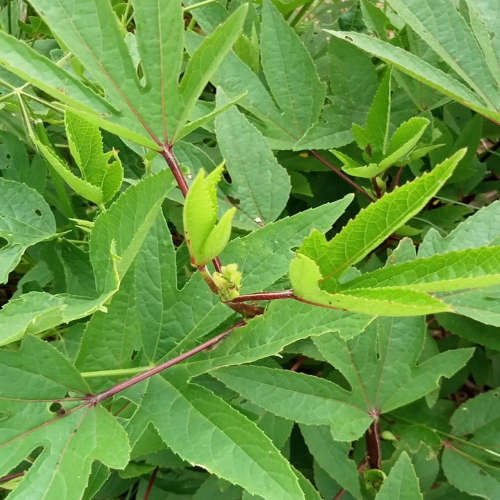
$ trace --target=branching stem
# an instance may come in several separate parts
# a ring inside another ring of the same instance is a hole
[[[330,163],[324,158],[314,150],[310,150],[310,153],[322,163],[344,180],[348,183],[355,189],[364,196],[371,202],[375,201],[370,195],[367,191],[360,186],[345,174]]]
[[[263,292],[259,292],[250,294],[243,294],[234,299],[227,303],[239,303],[253,301],[277,300],[284,299],[294,299],[295,297],[293,290],[289,290],[279,291]]]
[[[235,324],[225,331],[211,339],[187,352],[135,376],[95,395],[90,394],[85,399],[87,403],[94,406],[135,385],[173,366],[182,362],[198,353],[203,351],[213,346],[223,339],[227,337],[232,331],[245,325],[247,321],[243,320]]]

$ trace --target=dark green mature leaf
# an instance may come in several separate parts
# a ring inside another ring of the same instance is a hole
[[[295,137],[300,138],[315,121],[318,117],[324,102],[325,90],[317,75],[313,61],[294,32],[288,25],[270,0],[265,0],[264,5],[261,32],[261,51],[262,63],[268,84],[275,99],[282,112],[284,121],[288,124],[288,129]]]
[[[410,459],[407,454],[403,452],[385,480],[375,500],[424,500],[420,491],[418,479]]]
[[[388,2],[414,31],[437,52],[440,56],[477,94],[492,109],[499,109],[500,101],[500,96],[498,92],[498,85],[494,82],[483,54],[470,28],[451,0],[436,2],[429,0],[420,1],[416,0],[388,0]]]
[[[353,461],[347,458],[350,450],[350,445],[344,442],[334,441],[329,427],[323,426],[301,425],[300,428],[310,452],[314,457],[317,463],[348,492],[358,499],[362,498],[360,489],[357,466]]]
[[[290,192],[290,179],[285,169],[278,164],[264,137],[234,106],[223,113],[216,119],[216,132],[219,146],[222,154],[227,163],[227,169],[231,177],[231,186],[224,191],[237,201],[238,207],[246,216],[260,225],[264,225],[277,219],[283,210],[288,200]],[[223,106],[228,99],[220,89],[217,95],[218,102]],[[267,189],[262,189],[263,184]]]
[[[90,390],[75,368],[47,342],[40,341],[32,337],[27,337],[19,353],[0,350],[0,378],[0,412],[3,424],[0,433],[0,475],[4,476],[42,447],[42,453],[38,455],[20,484],[9,498],[56,498],[64,500],[77,500],[81,498],[87,483],[93,461],[97,460],[112,468],[124,468],[129,461],[129,445],[126,433],[113,416],[100,406],[77,409],[77,403],[61,403],[65,413],[59,415],[51,409],[51,403],[61,401],[69,392],[82,397]],[[20,385],[12,385],[12,379],[20,380]]]
[[[221,399],[208,390],[196,385],[189,385],[156,377],[149,382],[147,393],[142,402],[130,425],[131,441],[136,441],[151,421],[156,428],[160,436],[171,449],[184,459],[244,488],[251,493],[270,500],[287,499],[291,498],[304,499],[304,495],[299,486],[297,478],[289,464],[274,446],[269,438],[253,423]]]
[[[54,237],[56,230],[55,219],[49,206],[38,192],[24,184],[1,178],[0,183],[0,236],[6,240],[8,244],[0,248],[0,283],[6,283],[9,274],[18,264],[24,252],[28,247],[37,243]]]
[[[182,13],[179,0],[158,3],[154,0],[138,0],[133,7],[138,21],[137,37],[139,54],[147,85],[142,85],[110,2],[95,0],[62,0],[56,3],[46,0],[33,0],[33,5],[50,28],[78,59],[104,91],[105,99],[99,96],[66,71],[35,52],[26,45],[3,33],[0,34],[0,46],[5,56],[0,58],[0,63],[16,74],[67,104],[86,119],[116,134],[150,148],[160,150],[165,141],[173,142],[187,121],[203,89],[239,35],[246,12],[245,6],[236,12],[205,41],[189,62],[179,87],[177,86],[182,58],[183,38]],[[151,31],[145,19],[156,18],[155,27]]]
[[[500,395],[498,388],[486,393],[481,394],[461,405],[455,412],[450,421],[453,428],[453,434],[460,437],[460,440],[453,440],[445,445],[443,456],[443,470],[450,483],[460,490],[473,495],[492,500],[496,498],[500,485],[500,469],[499,465],[500,451],[499,429],[500,425],[500,406],[498,402]]]
[[[369,426],[373,418],[416,400],[435,389],[442,376],[450,377],[464,365],[473,353],[471,349],[460,349],[439,354],[417,365],[419,354],[425,339],[425,321],[421,318],[379,318],[369,326],[364,334],[346,342],[338,333],[329,333],[314,338],[315,343],[324,357],[342,373],[351,387],[351,391],[347,391],[332,383],[307,375],[261,367],[244,367],[222,368],[212,373],[231,388],[265,409],[283,417],[314,425],[330,424],[334,439],[351,441],[361,436]],[[188,365],[197,365],[194,361]],[[243,359],[239,362],[250,361]]]

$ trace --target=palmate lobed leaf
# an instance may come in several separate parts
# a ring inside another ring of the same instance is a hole
[[[438,387],[441,376],[450,377],[466,364],[472,353],[472,349],[460,349],[439,354],[418,364],[420,352],[425,340],[425,323],[423,318],[379,318],[370,324],[362,335],[345,342],[338,333],[327,333],[313,338],[315,344],[328,362],[341,372],[350,386],[350,390],[345,390],[336,384],[313,376],[260,366],[218,368],[210,373],[241,395],[270,412],[304,424],[319,425],[330,425],[334,440],[352,441],[360,437],[378,416],[415,401]]]
[[[16,489],[8,497],[12,499],[45,498],[59,498],[63,500],[76,500],[81,499],[89,477],[92,463],[97,460],[113,468],[124,468],[129,460],[130,449],[126,433],[110,413],[101,407],[77,407],[77,402],[62,403],[65,414],[59,415],[50,410],[51,403],[63,399],[69,391],[82,398],[88,390],[88,386],[73,366],[48,343],[27,336],[19,353],[0,351],[0,359],[2,383],[0,389],[0,411],[3,417],[3,423],[0,433],[0,475],[5,475],[20,464],[37,450],[43,448]],[[22,384],[13,386],[10,382],[14,379],[21,380]]]
[[[110,2],[97,0],[62,0],[56,3],[46,0],[34,0],[32,4],[50,28],[78,59],[92,76],[95,82],[104,90],[104,99],[68,72],[34,51],[25,44],[1,32],[0,43],[4,57],[0,57],[0,63],[14,73],[70,106],[73,111],[89,121],[111,132],[151,149],[161,150],[164,144],[174,142],[188,120],[196,102],[204,88],[240,33],[246,12],[246,6],[241,7],[208,37],[192,57],[179,84],[184,42],[181,2],[177,0],[170,2],[158,2],[154,0],[138,0],[133,8],[139,25],[136,32],[138,51],[143,63],[144,81],[140,81],[117,19]],[[150,17],[158,20],[151,30],[145,22]]]

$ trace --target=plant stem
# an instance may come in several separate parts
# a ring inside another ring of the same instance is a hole
[[[268,300],[291,299],[295,298],[293,290],[285,290],[283,291],[260,292],[249,294],[243,294],[232,300],[228,303],[240,303],[249,301],[253,301],[262,300],[260,301]]]
[[[381,469],[381,458],[380,437],[379,432],[378,417],[370,426],[366,432],[366,438],[368,455],[368,459],[369,465],[371,469]]]
[[[398,171],[397,172],[394,183],[393,190],[397,187],[399,186],[400,179],[403,172],[404,167],[400,167]]]
[[[200,7],[214,3],[219,0],[206,0],[202,1],[193,5],[188,6],[183,8],[183,12],[185,13]]]
[[[348,183],[355,189],[364,196],[372,202],[375,201],[368,192],[351,179],[345,174],[331,164],[314,150],[310,150],[310,153],[322,163]]]
[[[189,187],[182,173],[181,169],[173,152],[171,146],[165,145],[161,154],[164,158],[169,166],[180,189],[184,197],[186,197],[188,192]]]
[[[157,466],[154,470],[152,474],[146,491],[144,496],[144,500],[149,500],[150,495],[155,482],[156,478],[159,468],[159,466]]]
[[[0,477],[0,483],[7,482],[18,477],[21,477],[25,475],[25,472],[18,472],[20,473],[16,473]]]
[[[95,395],[90,394],[85,398],[88,404],[95,406],[100,403],[129,388],[189,358],[196,354],[209,348],[228,336],[234,330],[245,325],[246,321],[242,320],[232,326],[227,330],[193,349],[170,360],[135,376]]]
[[[378,199],[379,199],[382,197],[382,193],[379,186],[378,185],[376,178],[375,177],[371,179],[372,183],[374,187],[374,189]]]

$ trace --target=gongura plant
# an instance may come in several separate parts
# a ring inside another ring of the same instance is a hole
[[[494,2],[483,0],[421,2],[319,1],[64,0],[5,0],[0,11],[0,266],[3,304],[0,319],[0,495],[12,499],[210,498],[239,499],[378,499],[497,498],[500,491],[498,378],[500,310],[500,207],[498,203],[498,57]]]

